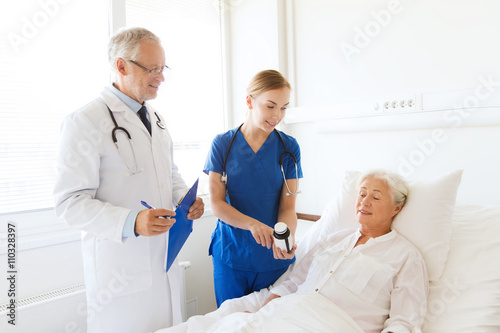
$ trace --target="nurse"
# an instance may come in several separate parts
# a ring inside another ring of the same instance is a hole
[[[204,170],[209,176],[209,185],[212,210],[218,221],[212,237],[209,253],[213,259],[214,282],[217,305],[220,306],[225,300],[243,296],[271,285],[283,274],[294,260],[294,249],[289,253],[276,248],[273,243],[273,227],[278,221],[286,223],[294,236],[297,224],[295,205],[299,179],[302,175],[299,145],[295,139],[275,129],[284,117],[289,104],[291,87],[289,83],[277,70],[264,70],[255,75],[248,86],[246,101],[248,112],[247,120],[240,126],[225,133],[217,135],[213,141],[207,159]]]

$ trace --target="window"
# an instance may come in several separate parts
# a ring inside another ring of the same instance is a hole
[[[89,102],[97,96],[99,92],[109,81],[109,73],[106,55],[106,48],[108,37],[107,3],[101,0],[71,1],[43,0],[24,0],[5,3],[0,13],[0,180],[0,214],[48,208],[53,206],[52,195],[55,174],[54,163],[59,137],[59,125],[64,116]]]
[[[142,26],[150,30],[160,37],[166,56],[166,63],[171,69],[168,73],[156,99],[149,102],[166,118],[167,126],[174,142],[174,160],[189,186],[200,176],[199,193],[208,193],[208,177],[201,175],[210,143],[215,135],[222,132],[224,128],[223,71],[221,29],[221,15],[220,0],[126,0],[126,27]]]
[[[102,88],[110,83],[110,72],[107,60],[107,44],[109,37],[109,2],[101,0],[25,0],[8,2],[0,12],[0,215],[52,208],[53,204],[52,193],[55,176],[54,164],[59,138],[59,127],[63,117],[97,97]],[[218,0],[202,0],[194,1],[172,0],[140,1],[126,1],[126,26],[144,26],[154,32],[161,38],[166,52],[167,64],[172,68],[157,98],[151,102],[165,117],[174,142],[176,163],[188,184],[193,182],[201,173],[209,145],[215,134],[223,131],[224,125],[222,67],[221,18]],[[208,192],[207,177],[200,177],[200,191]]]

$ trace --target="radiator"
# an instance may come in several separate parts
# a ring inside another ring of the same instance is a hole
[[[8,304],[0,304],[0,332],[5,333],[30,333],[34,332],[39,333],[86,333],[86,308],[85,285],[80,284],[73,286],[53,291],[39,295],[22,299],[16,300],[16,317],[15,326],[8,323],[9,317],[8,318],[9,311]],[[184,301],[182,305],[182,312],[184,320],[191,315],[197,314],[197,299],[186,302],[185,284],[184,271],[191,266],[190,262],[185,261],[178,264],[185,269],[181,269],[181,273],[182,289],[181,296]]]
[[[18,299],[16,303],[16,325],[14,326],[8,323],[9,317],[8,304],[0,305],[0,332],[21,332],[26,333],[30,332],[45,333],[61,333],[65,332],[86,333],[86,321],[85,308],[86,304],[85,291],[85,286],[81,284],[39,295],[22,299]]]

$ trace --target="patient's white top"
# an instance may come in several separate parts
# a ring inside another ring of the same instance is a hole
[[[415,329],[418,331],[423,323],[426,312],[428,289],[428,279],[426,267],[422,257],[418,250],[394,230],[382,236],[370,239],[364,244],[354,247],[361,234],[359,230],[355,232],[351,230],[337,232],[310,250],[296,265],[284,282],[272,289],[271,293],[282,296],[296,292],[317,292],[330,299],[350,315],[365,332],[411,332]]]

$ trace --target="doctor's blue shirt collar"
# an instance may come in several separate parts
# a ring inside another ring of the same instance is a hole
[[[135,113],[137,114],[140,109],[142,105],[132,98],[128,96],[116,88],[113,83],[108,89],[112,92],[125,104]]]

